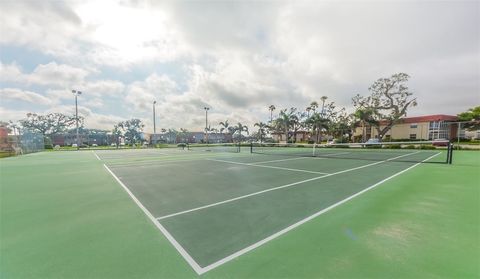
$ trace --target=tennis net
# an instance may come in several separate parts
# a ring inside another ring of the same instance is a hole
[[[251,143],[251,153],[290,156],[315,157],[338,159],[347,159],[368,160],[381,161],[385,160],[392,161],[417,162],[446,163],[451,163],[453,149],[451,144],[447,141],[443,142],[433,141],[418,141],[414,142],[392,142],[374,143],[370,144],[366,143],[349,143],[327,144],[303,144],[281,143]]]
[[[217,144],[188,144],[187,146],[188,150],[192,151],[207,152],[225,152],[236,153],[240,152],[240,144],[236,143],[219,143]]]

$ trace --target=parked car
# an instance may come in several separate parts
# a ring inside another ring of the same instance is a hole
[[[327,143],[325,144],[329,145],[333,145],[338,143],[339,142],[335,139],[327,141]]]
[[[73,146],[71,147],[77,147],[79,146],[75,143],[71,145]]]
[[[368,140],[364,143],[367,144],[367,145],[369,144],[373,144],[371,145],[376,144],[380,144],[380,140],[377,138],[372,138]]]
[[[435,139],[432,141],[432,145],[435,146],[448,146],[449,142],[447,139]]]

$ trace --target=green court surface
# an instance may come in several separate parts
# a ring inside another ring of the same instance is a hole
[[[452,165],[444,164],[445,151],[392,150],[377,155],[374,159],[328,157],[303,157],[275,154],[251,154],[244,148],[242,153],[206,152],[200,148],[196,150],[165,149],[44,152],[0,160],[0,278],[191,278],[198,277],[221,278],[373,278],[479,278],[480,271],[480,152],[456,151]]]

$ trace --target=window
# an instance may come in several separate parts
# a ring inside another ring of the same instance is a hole
[[[414,123],[410,125],[410,128],[417,128],[418,124],[416,123]]]
[[[434,121],[429,123],[429,140],[438,139],[448,139],[450,135],[449,131],[450,133],[449,127],[447,122],[442,121],[436,122]]]
[[[417,134],[410,134],[409,138],[411,139],[409,140],[415,140],[417,138],[416,135]]]

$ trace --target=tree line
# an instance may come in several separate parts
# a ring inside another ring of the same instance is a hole
[[[285,140],[296,142],[298,132],[307,132],[311,136],[310,140],[316,142],[320,141],[326,136],[338,139],[340,141],[352,141],[355,127],[362,127],[363,133],[361,141],[365,141],[365,127],[373,127],[377,132],[378,136],[381,140],[393,126],[401,121],[409,108],[417,105],[417,100],[413,96],[407,85],[410,75],[403,73],[397,73],[385,78],[381,78],[377,80],[368,88],[369,94],[365,96],[358,94],[352,97],[353,112],[348,114],[344,107],[339,107],[326,96],[320,97],[320,102],[314,101],[302,109],[294,107],[280,109],[278,114],[274,117],[274,113],[277,109],[275,105],[269,105],[270,120],[263,122],[258,122],[253,125],[258,129],[251,135],[247,126],[239,122],[232,126],[228,119],[218,123],[219,128],[209,127],[205,128],[205,134],[218,133],[227,134],[233,139],[240,141],[245,140],[244,133],[260,141],[265,140],[270,133],[284,136]],[[22,129],[41,134],[51,141],[52,136],[57,134],[74,132],[77,119],[74,115],[67,115],[60,113],[39,114],[29,113],[17,123],[0,121],[0,126],[5,126],[15,134],[20,134]],[[139,143],[142,139],[141,135],[144,125],[140,119],[135,118],[116,123],[111,132],[114,136],[118,145],[121,137],[127,143],[132,144]],[[471,130],[480,129],[480,105],[458,115],[460,121],[469,121],[463,127]],[[168,139],[180,137],[183,142],[189,133],[187,129],[180,128],[180,132],[174,129],[161,129]],[[93,129],[84,129],[84,117],[79,116],[78,121],[82,134],[89,133],[105,133],[110,132]]]

